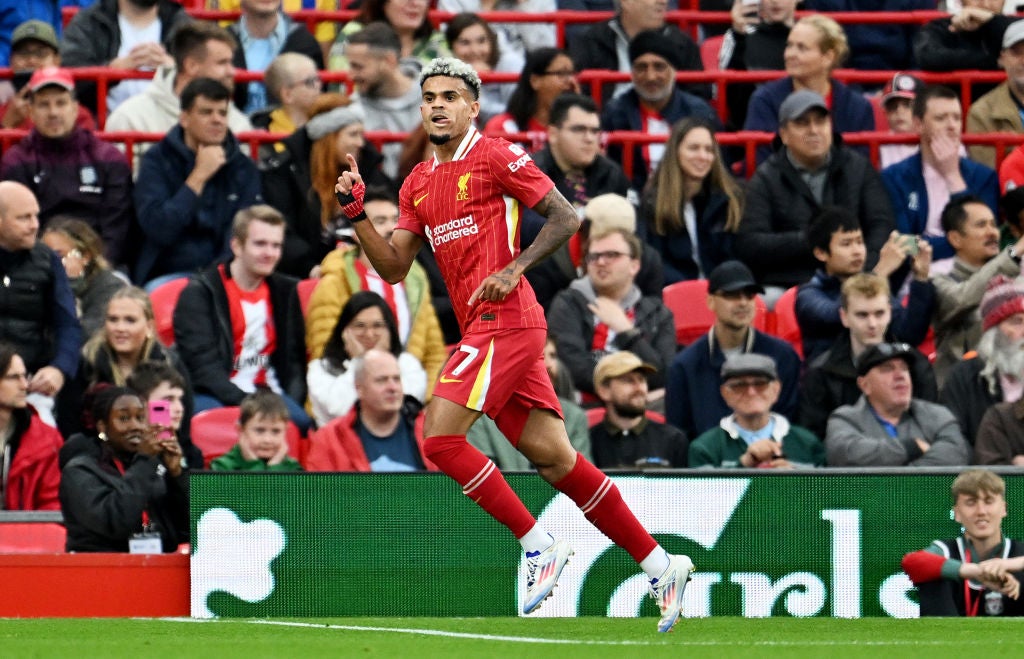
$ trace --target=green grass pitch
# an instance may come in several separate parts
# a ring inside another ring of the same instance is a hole
[[[671,634],[657,634],[654,619],[608,619],[594,617],[569,619],[447,618],[244,620],[197,621],[173,619],[33,619],[0,621],[0,652],[7,658],[174,657],[178,659],[203,657],[255,659],[261,657],[559,657],[606,657],[614,659],[664,657],[827,657],[902,657],[978,656],[983,652],[986,659],[1024,656],[1024,639],[1018,619],[846,620],[777,618],[767,619],[716,618],[683,619]]]

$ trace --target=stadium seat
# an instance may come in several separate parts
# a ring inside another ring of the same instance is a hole
[[[802,336],[795,312],[795,300],[798,287],[794,286],[786,290],[776,303],[774,310],[774,326],[772,333],[779,338],[789,343],[794,349],[802,361],[803,355]]]
[[[297,293],[299,298],[302,314],[305,319],[308,315],[308,307],[314,290],[319,282],[319,278],[307,278],[298,282],[297,287]]]
[[[663,290],[663,302],[673,313],[675,325],[677,344],[687,346],[701,337],[711,328],[715,320],[714,314],[707,306],[707,279],[683,281],[668,285]],[[757,330],[764,332],[768,331],[769,312],[763,299],[759,295],[755,299],[756,310],[753,325]]]
[[[706,38],[701,44],[700,51],[703,67],[705,71],[715,71],[720,70],[719,61],[719,57],[725,36],[723,35]]]
[[[599,423],[604,419],[606,412],[605,407],[587,408],[586,412],[588,423],[588,427],[593,427]],[[645,415],[649,420],[661,423],[666,423],[665,416],[655,411],[648,410]]]
[[[162,284],[150,293],[150,299],[152,304],[157,335],[162,344],[170,347],[174,342],[173,313],[179,297],[183,289],[188,283],[188,277],[182,277]]]
[[[7,554],[24,554],[61,553],[65,552],[66,536],[66,530],[62,524],[53,522],[38,523],[34,522],[18,522],[16,523],[0,523],[0,553]]]
[[[874,94],[867,97],[871,105],[874,112],[875,125],[877,131],[884,131],[889,130],[888,125],[888,120],[883,106],[882,106],[880,94]]]
[[[192,441],[198,446],[204,455],[205,467],[209,468],[211,462],[226,453],[237,443],[238,433],[236,426],[240,413],[240,407],[230,406],[202,411],[192,417],[190,428]],[[302,439],[299,429],[293,422],[289,421],[286,436],[289,447],[289,455],[302,463],[305,459],[307,442]]]

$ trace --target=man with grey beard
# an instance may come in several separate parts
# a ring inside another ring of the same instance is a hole
[[[675,73],[687,67],[677,44],[658,30],[646,30],[635,35],[629,44],[628,53],[631,66],[631,85],[607,104],[601,119],[601,128],[606,131],[638,131],[648,134],[669,135],[672,126],[681,119],[693,116],[705,120],[717,130],[722,127],[716,112],[703,98],[682,90],[675,83]],[[635,191],[643,190],[647,179],[657,166],[664,152],[664,145],[653,143],[634,146],[632,185]],[[622,162],[622,145],[610,144],[607,151],[608,157],[616,162]]]
[[[1018,401],[1024,391],[1024,283],[1019,279],[1012,279],[1004,275],[997,275],[989,281],[980,305],[983,333],[976,350],[977,356],[961,361],[951,371],[940,393],[940,403],[949,408],[959,422],[965,439],[973,445],[983,417],[988,408],[998,403]]]

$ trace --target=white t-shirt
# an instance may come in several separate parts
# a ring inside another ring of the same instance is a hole
[[[162,24],[159,17],[147,26],[140,28],[131,24],[122,16],[118,14],[118,22],[121,39],[121,44],[116,57],[125,57],[137,45],[145,43],[160,43],[160,38],[162,31]],[[109,91],[107,97],[108,112],[112,112],[118,105],[132,96],[142,92],[151,82],[147,79],[136,79],[134,80],[123,80]],[[150,66],[139,70],[153,70]]]

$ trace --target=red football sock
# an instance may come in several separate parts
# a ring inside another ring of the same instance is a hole
[[[573,500],[591,523],[610,539],[625,550],[639,563],[657,547],[657,542],[642,526],[624,501],[618,489],[607,476],[581,455],[577,455],[577,462],[570,473],[553,486]]]
[[[499,522],[506,526],[517,539],[525,535],[537,522],[508,484],[494,463],[469,443],[464,435],[426,437],[423,445],[425,457],[435,463],[442,471],[461,485],[464,493]]]

